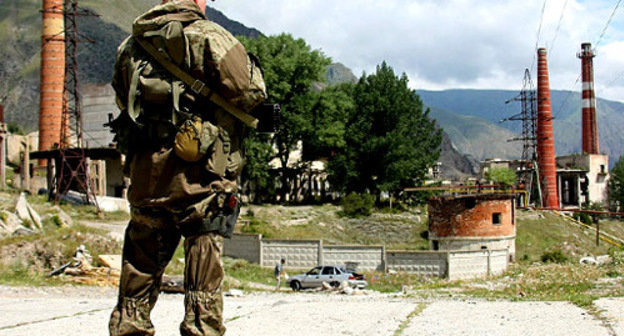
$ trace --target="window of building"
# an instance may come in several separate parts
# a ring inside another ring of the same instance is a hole
[[[600,172],[601,174],[605,174],[605,165],[600,165]]]
[[[439,241],[435,240],[433,240],[432,243],[433,246],[432,247],[434,251],[440,250],[439,249]]]
[[[501,220],[502,214],[500,213],[493,213],[492,216],[492,221],[493,225],[500,225],[502,223]]]

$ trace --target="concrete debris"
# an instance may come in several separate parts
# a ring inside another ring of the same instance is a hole
[[[326,282],[322,282],[322,289],[328,291],[333,289],[333,288],[330,284]]]
[[[0,217],[10,233],[13,234],[18,228],[22,227],[22,223],[18,216],[16,214],[9,212],[5,210],[1,210],[3,211],[0,211]]]
[[[347,295],[353,295],[355,291],[354,289],[348,286],[348,287],[345,288],[340,292]]]
[[[611,257],[608,255],[602,255],[595,258],[590,256],[581,258],[580,261],[581,264],[592,265],[600,265],[608,263],[611,261]]]
[[[25,193],[21,193],[17,201],[15,206],[17,215],[22,221],[24,223],[30,228],[34,230],[42,230],[41,218],[37,212],[32,208],[26,199]]]
[[[240,297],[244,296],[244,292],[240,290],[236,289],[230,289],[229,291],[224,293],[225,296],[234,297]]]
[[[65,279],[71,282],[85,285],[108,286],[117,286],[120,274],[120,270],[115,270],[108,267],[96,267],[92,266],[92,257],[84,245],[80,245],[75,252],[71,262],[69,262],[63,265],[49,273],[48,276],[62,275],[67,277]]]
[[[106,212],[116,212],[121,211],[130,214],[130,207],[129,203],[126,199],[114,197],[104,196],[96,196],[97,202],[99,207],[101,211]],[[61,197],[62,200],[72,204],[78,205],[82,205],[93,204],[92,200],[88,200],[85,194],[79,192],[73,191],[69,191],[67,194]]]
[[[582,264],[591,265],[598,265],[598,261],[595,258],[591,257],[584,257],[580,259],[580,263]]]
[[[602,265],[603,264],[610,263],[612,260],[611,256],[607,255],[601,255],[596,257],[597,262]]]
[[[122,266],[122,256],[120,255],[99,255],[98,257],[98,261],[104,266],[112,269],[120,271]]]
[[[31,229],[20,225],[17,229],[15,229],[12,233],[13,236],[26,236],[36,234],[37,232]]]

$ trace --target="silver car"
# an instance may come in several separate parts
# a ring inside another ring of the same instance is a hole
[[[367,283],[360,274],[356,276],[351,272],[347,272],[344,268],[333,266],[318,266],[303,274],[295,275],[289,278],[288,283],[291,288],[295,291],[298,291],[303,288],[310,288],[321,287],[324,281],[333,287],[338,287],[343,281],[347,281],[351,287],[358,288],[365,288]]]

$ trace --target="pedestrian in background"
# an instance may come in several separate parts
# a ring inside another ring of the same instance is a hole
[[[281,276],[286,273],[284,273],[283,266],[285,263],[285,259],[281,259],[280,263],[277,263],[274,270],[274,274],[276,279],[276,291],[279,291],[281,286]]]

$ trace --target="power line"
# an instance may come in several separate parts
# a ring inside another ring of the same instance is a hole
[[[541,11],[540,19],[536,36],[535,48],[534,49],[532,63],[531,61],[531,66],[529,69],[533,70],[537,56],[536,55],[540,38],[543,21],[544,17],[547,0],[544,0]]]
[[[618,0],[618,1],[615,6],[602,31],[597,41],[594,45],[595,45],[594,49],[597,49],[603,38],[606,32],[606,31],[610,24],[616,12],[619,7],[622,0]]]
[[[567,7],[568,1],[569,0],[566,0],[563,5],[559,19],[555,32],[554,36],[551,42],[550,50],[549,55],[552,55],[552,52],[554,48],[555,42],[558,36],[558,34],[560,30],[561,24],[564,17],[565,11]]]

